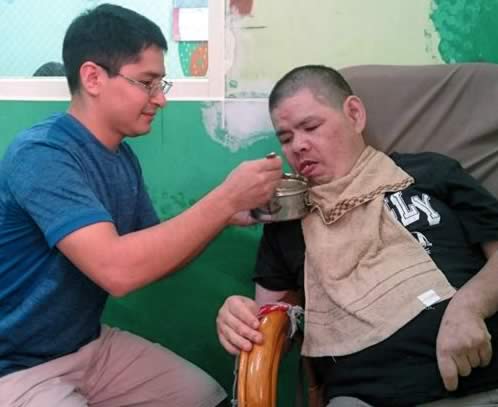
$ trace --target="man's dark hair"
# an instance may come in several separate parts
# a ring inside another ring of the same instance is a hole
[[[92,61],[105,68],[110,76],[114,76],[118,74],[121,67],[125,64],[137,61],[141,52],[145,49],[154,45],[167,52],[167,42],[160,28],[153,22],[139,13],[120,6],[108,4],[103,4],[95,8],[88,10],[74,19],[66,31],[63,43],[63,58],[67,80],[71,93],[76,93],[79,89],[80,84],[79,71],[82,64],[87,61]]]
[[[322,65],[305,65],[293,69],[283,76],[274,86],[269,97],[269,108],[271,113],[283,99],[294,95],[294,94],[303,89],[308,89],[314,94],[316,98],[324,102],[333,107],[341,108],[346,98],[353,94],[351,87],[341,74],[332,68]]]

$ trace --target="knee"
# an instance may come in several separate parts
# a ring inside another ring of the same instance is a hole
[[[184,382],[187,384],[188,388],[183,388],[183,397],[190,400],[185,400],[180,405],[188,406],[192,405],[193,406],[212,407],[219,406],[229,406],[229,404],[225,390],[210,376],[203,371],[199,371],[195,376]]]

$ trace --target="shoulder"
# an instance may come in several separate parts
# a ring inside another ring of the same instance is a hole
[[[47,119],[34,125],[29,128],[24,130],[17,135],[10,144],[7,149],[4,156],[4,163],[18,164],[36,154],[43,154],[44,151],[56,150],[60,148],[64,148],[64,144],[61,139],[60,135],[63,131],[58,124],[60,116],[54,115]]]
[[[420,167],[422,168],[438,166],[450,166],[459,165],[458,161],[446,155],[434,152],[408,153],[399,153],[395,152],[390,155],[391,159],[398,165],[403,168],[404,166],[417,168]]]
[[[394,152],[389,157],[400,167],[416,179],[422,179],[426,177],[431,178],[445,176],[447,173],[456,169],[462,169],[461,164],[456,160],[446,155],[434,152],[426,152],[409,154],[407,153],[400,153]]]

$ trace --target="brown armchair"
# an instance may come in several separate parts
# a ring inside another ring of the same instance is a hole
[[[433,151],[445,154],[460,161],[463,167],[498,198],[498,65],[483,63],[446,65],[408,66],[366,65],[346,68],[341,71],[359,97],[364,101],[367,111],[367,126],[365,134],[367,142],[376,148],[387,153],[394,151],[407,152]],[[284,312],[266,315],[263,325],[266,338],[274,336],[265,342],[267,347],[255,347],[251,354],[240,357],[244,362],[239,368],[239,377],[243,377],[243,388],[252,390],[239,397],[239,407],[276,407],[276,383],[280,358],[288,323]],[[309,376],[309,407],[321,406],[319,384],[315,381],[309,364],[304,364]]]

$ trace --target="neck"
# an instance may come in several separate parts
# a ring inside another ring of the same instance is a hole
[[[89,105],[82,100],[75,98],[73,98],[68,109],[68,113],[74,117],[88,129],[96,139],[111,151],[116,151],[124,137],[125,136],[112,130],[108,124],[104,121],[98,109]]]

